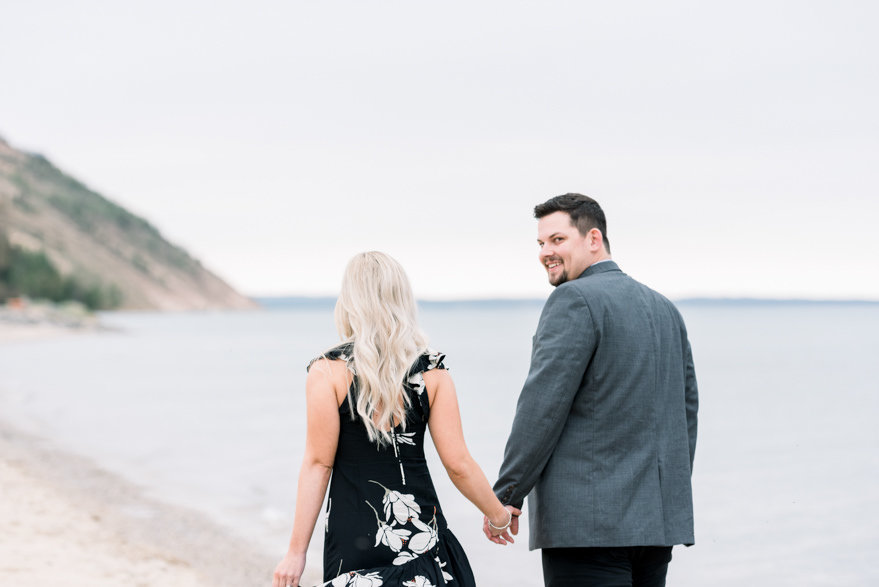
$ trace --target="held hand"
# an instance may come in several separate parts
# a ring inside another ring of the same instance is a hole
[[[306,557],[304,553],[300,554],[289,552],[287,554],[278,565],[274,573],[272,587],[298,587],[300,579],[305,567]]]
[[[510,509],[512,516],[511,527],[510,525],[509,532],[513,535],[518,535],[519,527],[519,518],[521,515],[521,510],[512,506],[504,506]]]
[[[483,531],[487,539],[499,545],[504,545],[515,542],[511,535],[518,535],[519,522],[518,518],[521,514],[521,510],[510,505],[506,505],[505,507],[509,513],[509,525],[506,521],[493,525],[497,527],[492,527],[487,516],[484,517],[483,526]]]

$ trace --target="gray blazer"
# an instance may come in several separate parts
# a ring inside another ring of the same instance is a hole
[[[522,389],[495,491],[501,502],[519,507],[528,495],[531,549],[561,547],[624,546],[665,546],[694,543],[691,477],[696,440],[698,397],[692,354],[682,318],[672,302],[624,274],[613,261],[591,265],[580,277],[558,286],[546,302],[533,341],[530,371]]]

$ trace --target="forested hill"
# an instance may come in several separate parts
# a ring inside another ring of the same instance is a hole
[[[0,302],[9,297],[24,295],[55,300],[78,299],[93,308],[180,310],[254,307],[255,303],[237,292],[181,248],[166,241],[153,225],[100,195],[58,169],[43,156],[17,150],[0,137]]]

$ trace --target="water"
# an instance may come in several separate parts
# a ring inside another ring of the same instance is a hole
[[[879,544],[879,437],[876,422],[879,411],[879,305],[734,305],[682,305],[694,350],[701,397],[700,432],[694,477],[697,546],[675,549],[669,585],[865,585],[879,582],[879,569],[872,559]],[[310,358],[337,340],[330,306],[263,312],[180,314],[107,314],[103,320],[120,331],[0,347],[0,416],[22,429],[49,438],[64,449],[83,454],[141,486],[151,497],[200,510],[278,559],[284,552],[291,528],[298,467],[304,443],[304,368]],[[492,480],[498,471],[519,388],[525,378],[539,305],[426,305],[420,317],[434,347],[445,351],[458,391],[468,448]],[[468,552],[480,585],[541,586],[539,553],[527,551],[527,526],[516,546],[501,548],[487,542],[481,534],[481,515],[453,488],[434,454],[430,465],[449,523]],[[319,531],[310,553],[310,565],[320,565]]]

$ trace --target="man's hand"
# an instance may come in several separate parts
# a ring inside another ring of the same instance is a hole
[[[484,516],[483,527],[483,531],[487,539],[499,545],[504,545],[515,542],[511,535],[517,535],[519,527],[519,517],[521,514],[521,510],[510,505],[503,506],[511,513],[511,522],[508,528],[501,530],[494,530],[489,524],[488,516]]]

